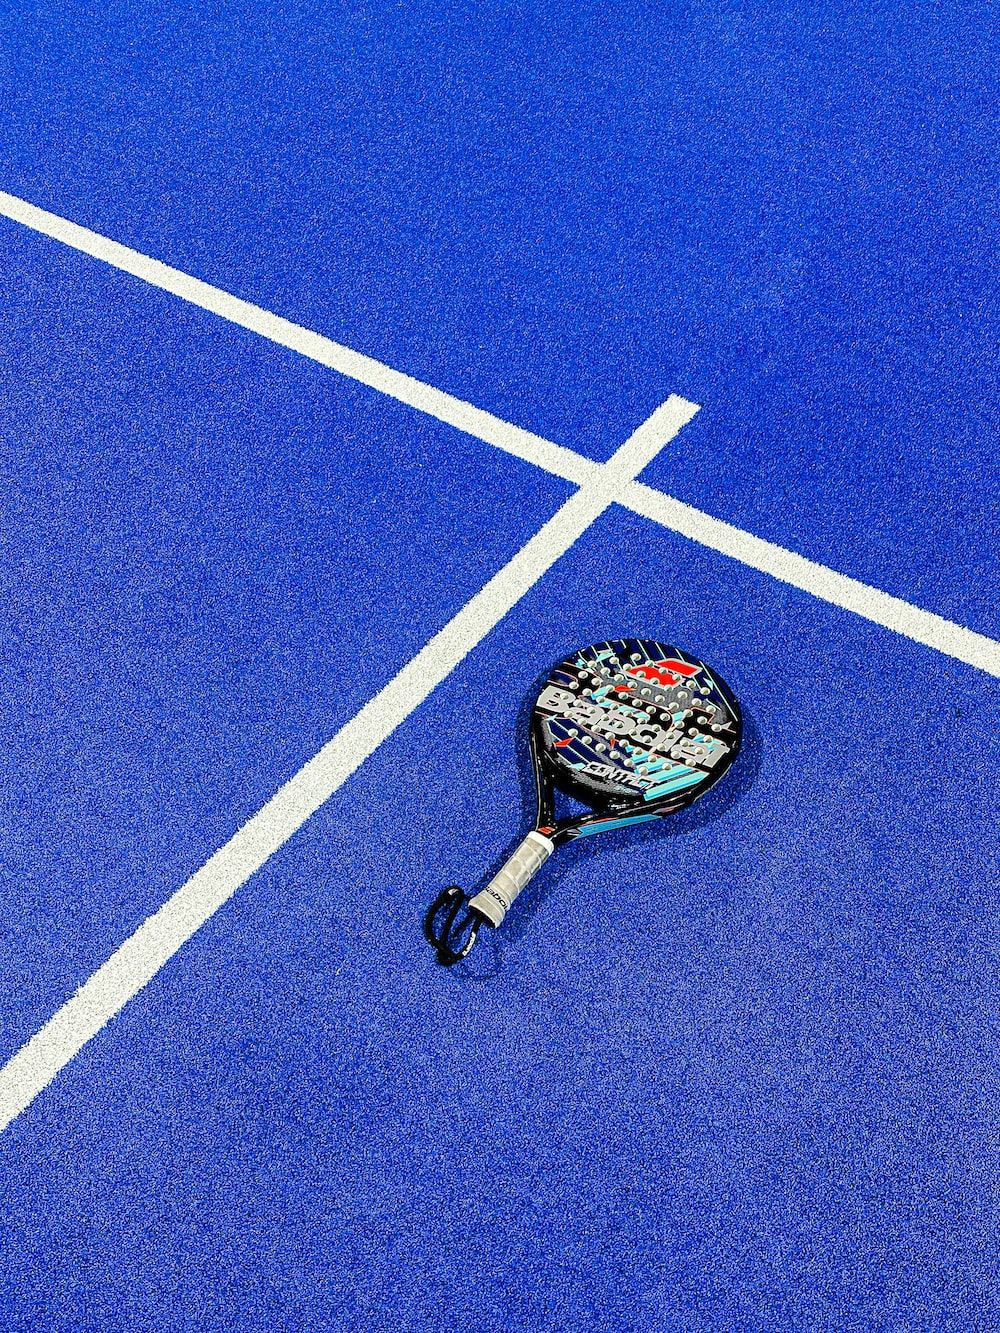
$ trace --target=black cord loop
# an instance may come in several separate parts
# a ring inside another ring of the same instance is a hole
[[[441,892],[427,911],[424,921],[424,933],[436,952],[438,961],[442,966],[451,966],[468,956],[476,942],[479,930],[486,918],[476,910],[468,908],[469,896],[457,886],[451,886]],[[464,915],[459,915],[465,907]]]

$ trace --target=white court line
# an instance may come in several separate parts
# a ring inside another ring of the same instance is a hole
[[[673,397],[603,466],[210,285],[1,191],[0,214],[87,254],[316,361],[458,429],[582,487],[503,570],[255,816],[152,916],[0,1071],[0,1131],[25,1108],[89,1039],[137,993],[193,933],[280,847],[455,666],[593,520],[614,500],[649,520],[819,598],[999,677],[1000,645],[990,639],[737,528],[634,480],[646,463],[633,467],[623,451],[651,447],[654,421],[676,433],[696,408]]]
[[[200,280],[0,190],[0,215],[115,267],[241,327],[273,341],[563,479],[582,485],[602,466],[562,446],[556,444]],[[618,495],[618,502],[639,515],[822,600],[996,676],[1000,676],[1000,645],[994,640],[731,525],[636,481]]]
[[[60,242],[312,360],[457,429],[579,485],[584,483],[600,465],[594,462],[310,330],[105,237],[0,191],[0,215]]]
[[[856,615],[995,676],[1000,676],[1000,644],[992,639],[840,573],[718,519],[642,483],[633,482],[621,502],[632,511],[694,541]]]
[[[275,853],[455,668],[595,520],[698,410],[697,406],[673,395],[578,489],[509,562],[453,618],[449,623],[221,848],[114,952],[107,960],[0,1071],[0,1133],[44,1090],[75,1055],[142,989],[197,930]]]

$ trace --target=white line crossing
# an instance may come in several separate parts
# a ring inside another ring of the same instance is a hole
[[[422,702],[610,505],[617,503],[648,520],[831,604],[1000,678],[1000,643],[720,520],[636,480],[645,466],[699,409],[673,395],[602,465],[163,263],[0,190],[0,215],[75,249],[304,356],[580,487],[541,529],[404,668],[184,884],[152,915],[0,1070],[0,1132],[25,1109],[79,1051],[149,982],[187,940],[266,862]]]
[[[56,1013],[0,1070],[0,1133],[19,1116],[86,1044],[163,968],[183,944],[270,858],[435,689],[619,495],[623,489],[698,411],[697,406],[674,395],[634,432],[605,465],[601,465],[518,552],[375,696],[179,889],[125,941]]]
[[[277,315],[1,190],[0,215],[105,263],[334,370],[381,393],[563,479],[583,486],[602,465],[552,442]],[[618,503],[645,518],[820,599],[1000,678],[1000,643],[736,527],[636,481],[618,496]]]

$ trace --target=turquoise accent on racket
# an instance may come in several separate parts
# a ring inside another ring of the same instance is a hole
[[[582,826],[576,836],[583,837],[602,832],[659,819],[659,814],[646,814],[596,822]]]

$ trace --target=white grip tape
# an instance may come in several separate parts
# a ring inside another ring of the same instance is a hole
[[[487,886],[471,899],[469,906],[480,913],[494,927],[499,926],[516,897],[545,862],[555,849],[554,844],[544,835],[536,831],[531,831]]]

